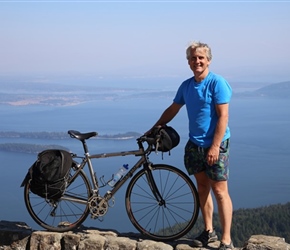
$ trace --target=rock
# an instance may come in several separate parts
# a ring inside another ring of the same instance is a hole
[[[136,250],[136,241],[125,237],[121,237],[107,236],[107,240],[106,249],[115,250]]]
[[[30,239],[30,249],[37,249],[56,250],[60,250],[62,249],[61,244],[61,242],[63,235],[59,233],[53,232],[40,231],[36,231],[32,233]]]
[[[125,233],[121,234],[115,231],[108,230],[104,231],[94,228],[80,228],[73,232],[60,233],[44,231],[34,231],[23,222],[16,222],[0,221],[0,250],[34,250],[38,249],[53,250],[210,250],[218,249],[219,241],[211,243],[205,248],[196,248],[191,246],[191,240],[187,239],[180,239],[176,241],[168,242],[159,242],[147,239],[142,235],[134,233]],[[283,238],[271,236],[259,235],[254,235],[245,243],[243,248],[234,248],[237,250],[290,250],[290,246]]]
[[[150,240],[142,240],[142,241],[137,243],[137,249],[140,250],[173,250],[173,247],[169,245],[162,242],[157,242]]]
[[[80,250],[103,250],[106,242],[106,238],[105,237],[98,234],[93,233],[89,233],[85,238],[80,241],[78,248]]]
[[[81,239],[81,235],[78,235],[71,232],[64,234],[62,240],[62,246],[63,250],[78,250],[78,247]]]
[[[25,246],[28,244],[29,238],[32,232],[32,230],[26,223],[22,222],[18,222],[0,221],[0,248],[1,249],[5,249],[1,247],[2,246],[13,246],[13,248],[5,248],[6,249],[10,249],[25,250]]]
[[[250,237],[250,238],[245,244],[245,246],[241,249],[244,250],[279,250],[290,250],[290,244],[288,244],[286,243],[284,238],[276,237],[272,236],[258,235],[254,235]]]

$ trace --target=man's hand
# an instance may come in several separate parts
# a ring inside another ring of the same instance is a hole
[[[151,129],[144,133],[144,135],[148,136],[153,133],[155,133],[155,131],[157,131],[163,126],[160,125],[156,125],[158,126],[153,126]]]
[[[216,146],[212,145],[209,149],[207,154],[207,158],[206,159],[209,166],[212,166],[213,165],[218,161],[219,157],[219,146]]]

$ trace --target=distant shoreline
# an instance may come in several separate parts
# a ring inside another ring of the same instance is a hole
[[[65,147],[58,145],[43,145],[37,144],[19,143],[3,143],[1,144],[0,145],[0,151],[10,152],[19,153],[37,154],[44,150],[51,149],[60,149],[64,150],[69,151],[69,149]]]
[[[2,143],[0,146],[0,151],[12,152],[25,153],[36,154],[44,150],[49,149],[63,149],[68,151],[70,150],[59,145],[50,145],[19,143]],[[20,132],[10,131],[6,132],[0,131],[0,138],[12,138],[39,139],[43,139],[50,140],[55,139],[59,140],[70,139],[69,135],[65,132]],[[99,135],[94,139],[105,140],[127,140],[136,139],[142,135],[136,132],[128,132],[126,133],[111,135]]]
[[[121,99],[144,99],[153,98],[157,99],[164,98],[168,98],[172,99],[174,97],[176,90],[170,91],[163,90],[163,91],[135,89],[117,88],[106,89],[97,87],[95,88],[84,89],[80,92],[78,88],[72,89],[66,85],[57,85],[57,90],[51,88],[51,84],[46,84],[28,83],[24,84],[16,83],[10,83],[2,93],[0,93],[0,105],[15,106],[17,107],[22,106],[49,106],[53,107],[74,106],[94,101],[113,101]],[[233,97],[240,98],[285,98],[290,98],[290,81],[286,82],[283,82],[259,86],[258,88],[252,89],[247,84],[242,91],[240,90],[236,91],[233,87]],[[19,90],[14,93],[13,86]]]
[[[56,139],[58,140],[69,139],[70,137],[67,132],[48,132],[44,131],[40,132],[26,132],[6,131],[0,131],[0,138],[18,138],[39,139]],[[105,139],[120,140],[124,140],[135,139],[141,136],[141,134],[137,132],[128,132],[124,133],[120,133],[111,135],[111,134],[98,135],[93,138],[98,139]]]

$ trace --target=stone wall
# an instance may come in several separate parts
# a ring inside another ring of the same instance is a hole
[[[219,242],[209,244],[208,248],[197,248],[191,247],[190,240],[186,239],[182,239],[172,242],[156,242],[142,237],[142,235],[133,233],[119,233],[115,231],[104,231],[94,228],[81,228],[78,230],[73,232],[59,233],[43,231],[34,231],[23,222],[18,222],[0,221],[0,250],[84,250],[204,250],[209,249],[213,250],[218,248]],[[245,243],[243,248],[235,248],[241,250],[290,250],[290,244],[286,243],[283,238],[261,235],[254,235]]]

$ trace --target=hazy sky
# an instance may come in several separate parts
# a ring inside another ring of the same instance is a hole
[[[130,77],[167,76],[175,76],[188,77],[190,73],[185,56],[185,49],[190,41],[196,40],[208,43],[212,47],[213,59],[210,70],[225,76],[228,80],[277,82],[290,80],[290,1],[153,1],[109,1],[56,1],[49,0],[28,1],[0,0],[0,75],[19,74],[93,74],[101,76],[112,75],[120,75]]]

